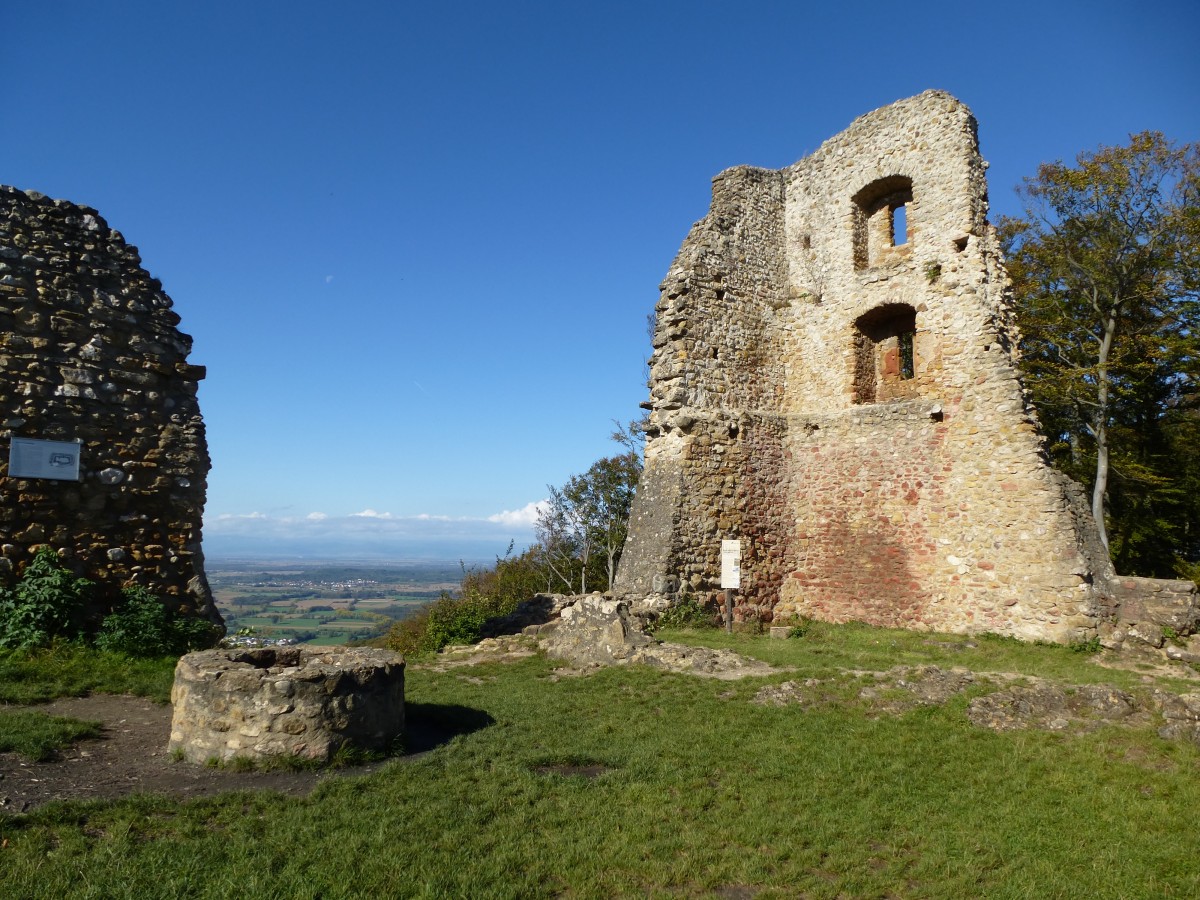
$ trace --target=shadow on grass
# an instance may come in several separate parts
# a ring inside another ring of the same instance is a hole
[[[423,755],[449,742],[456,736],[470,734],[495,724],[494,718],[483,710],[454,704],[418,703],[408,702],[405,707],[405,758],[411,758]]]

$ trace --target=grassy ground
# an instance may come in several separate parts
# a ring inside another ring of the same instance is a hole
[[[29,816],[0,818],[0,880],[5,897],[339,897],[740,896],[777,897],[1190,897],[1200,895],[1200,837],[1194,823],[1200,803],[1200,749],[1159,739],[1152,730],[1106,729],[1084,736],[1030,732],[997,734],[970,726],[964,716],[966,697],[897,717],[875,716],[854,698],[853,675],[846,675],[846,702],[814,709],[763,707],[748,702],[763,683],[928,662],[1145,688],[1139,675],[1107,671],[1065,648],[917,635],[851,626],[819,626],[799,641],[709,632],[667,635],[673,639],[724,645],[800,671],[731,684],[627,666],[580,678],[554,678],[552,664],[540,658],[443,672],[410,668],[407,687],[410,713],[460,724],[463,733],[423,759],[395,762],[369,777],[331,779],[306,800],[251,793],[188,803],[143,796],[115,803],[47,807]]]
[[[51,716],[34,710],[10,710],[3,708],[9,704],[30,704],[48,701],[59,697],[82,696],[92,693],[131,693],[168,703],[175,659],[143,660],[71,644],[64,644],[48,650],[0,652],[0,752],[16,752],[31,760],[47,759],[57,750],[99,733],[99,724],[71,718]]]
[[[35,762],[51,758],[56,750],[70,745],[83,738],[97,737],[100,732],[100,724],[66,717],[51,716],[28,710],[8,710],[0,708],[0,752],[15,752]]]
[[[59,697],[82,696],[92,693],[125,693],[148,697],[161,702],[168,702],[176,659],[134,659],[121,654],[107,653],[80,645],[63,644],[49,649],[34,651],[0,651],[0,704],[26,704],[44,702]]]

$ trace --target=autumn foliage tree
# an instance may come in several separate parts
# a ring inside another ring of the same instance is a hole
[[[1132,135],[1129,144],[1079,154],[1075,164],[1047,163],[1017,191],[1027,203],[1024,216],[1004,219],[1000,223],[1022,331],[1022,363],[1056,463],[1091,489],[1093,515],[1120,571],[1161,576],[1186,573],[1200,556],[1200,337],[1200,144],[1174,145],[1157,132]]]

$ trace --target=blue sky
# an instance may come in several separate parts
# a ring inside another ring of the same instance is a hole
[[[367,3],[65,0],[0,5],[6,87],[0,156],[0,181],[95,207],[141,251],[145,268],[162,280],[195,343],[191,361],[209,368],[200,396],[213,461],[205,523],[208,553],[291,551],[313,555],[486,556],[531,538],[523,511],[598,457],[612,453],[611,420],[633,418],[644,397],[645,319],[657,298],[657,286],[692,222],[706,214],[712,175],[737,163],[780,168],[807,154],[862,113],[929,88],[946,89],[971,106],[979,120],[994,215],[1018,211],[1013,187],[1039,164],[1154,128],[1181,142],[1200,139],[1200,5],[1193,1],[952,3],[652,2]]]

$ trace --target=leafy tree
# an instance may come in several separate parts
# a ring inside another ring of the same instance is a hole
[[[1166,576],[1197,555],[1197,490],[1200,486],[1200,450],[1196,444],[1196,407],[1200,363],[1200,144],[1175,146],[1158,133],[1133,134],[1128,145],[1081,153],[1073,167],[1060,161],[1046,164],[1017,191],[1027,203],[1023,217],[1003,219],[999,229],[1009,260],[1022,334],[1022,363],[1057,465],[1092,488],[1092,513],[1119,568]]]
[[[572,476],[562,488],[550,487],[549,503],[538,519],[536,536],[546,551],[547,564],[570,591],[577,577],[580,593],[586,593],[589,576],[604,578],[608,589],[612,586],[618,559],[628,532],[628,522],[634,494],[642,466],[639,454],[632,449],[622,454],[597,460],[585,474]]]

